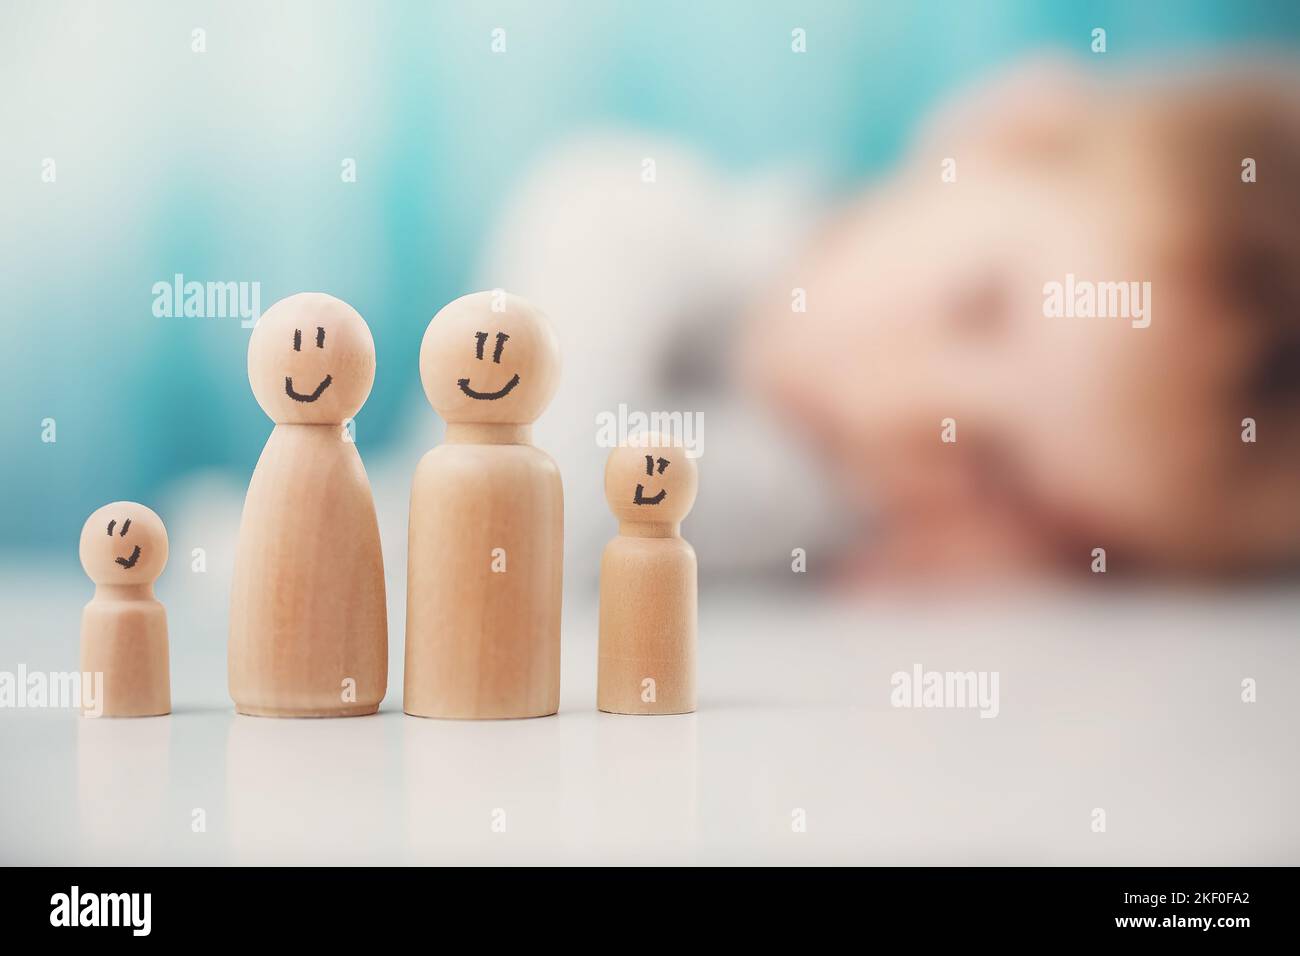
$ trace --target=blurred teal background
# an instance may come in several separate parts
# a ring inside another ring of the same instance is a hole
[[[200,470],[220,469],[246,480],[271,427],[249,393],[245,370],[247,331],[233,318],[155,318],[152,285],[180,273],[195,281],[260,282],[262,309],[293,291],[325,290],[357,306],[374,331],[378,356],[376,387],[356,423],[363,458],[393,441],[401,409],[421,398],[415,358],[425,326],[438,307],[470,289],[483,240],[511,186],[540,154],[589,129],[630,128],[672,135],[740,174],[779,164],[807,163],[845,192],[891,162],[920,117],[940,99],[1002,64],[1045,48],[1087,53],[1092,27],[1108,30],[1108,62],[1129,65],[1256,40],[1293,48],[1300,38],[1300,4],[1288,2],[1117,2],[759,3],[177,3],[7,2],[0,14],[0,131],[0,312],[3,316],[4,553],[72,548],[82,521],[96,506],[121,497],[150,502],[171,482]],[[790,54],[790,31],[807,30],[807,54]],[[506,30],[506,54],[491,53],[491,31]],[[356,159],[357,182],[341,181],[343,159]],[[193,29],[206,30],[206,53],[192,52]],[[56,160],[56,182],[41,182],[42,162]],[[46,418],[57,422],[57,442],[41,441]]]

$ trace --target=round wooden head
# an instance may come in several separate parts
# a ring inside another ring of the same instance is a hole
[[[694,504],[698,486],[698,472],[696,464],[679,444],[674,444],[655,434],[632,437],[627,444],[616,448],[609,454],[605,471],[605,494],[612,512],[621,521],[678,524],[685,518]]]
[[[342,300],[323,293],[300,293],[278,301],[260,317],[249,340],[248,373],[254,396],[267,415],[278,424],[337,424],[356,414],[368,397],[373,383],[376,363],[373,338],[367,325],[358,312]]]
[[[548,405],[558,385],[560,366],[559,344],[548,317],[530,303],[517,296],[497,291],[468,294],[450,303],[436,314],[426,330],[420,353],[420,374],[428,400],[444,421],[451,423],[531,424]]]
[[[153,583],[163,571],[168,557],[168,539],[162,520],[154,511],[144,505],[127,501],[120,501],[100,507],[87,520],[82,530],[79,550],[81,562],[88,576],[97,584],[136,585]]]

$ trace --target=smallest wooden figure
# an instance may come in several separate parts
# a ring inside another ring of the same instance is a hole
[[[153,510],[134,502],[115,502],[94,512],[83,527],[80,540],[80,561],[97,588],[83,611],[81,633],[81,669],[84,674],[103,673],[103,717],[134,717],[164,715],[170,712],[169,650],[165,607],[154,596],[153,584],[164,569],[168,555],[168,542],[163,522]]]
[[[601,711],[624,714],[659,715],[690,713],[696,710],[697,561],[692,546],[680,537],[679,525],[694,504],[698,482],[697,467],[682,448],[652,434],[638,437],[610,453],[605,472],[605,492],[610,508],[619,521],[619,534],[606,546],[601,565],[597,704]]]

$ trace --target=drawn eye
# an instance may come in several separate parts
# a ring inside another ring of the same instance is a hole
[[[646,464],[646,476],[652,476],[653,474],[654,461],[653,456],[647,455],[645,456]]]
[[[506,333],[498,333],[493,358],[493,362],[499,364],[505,342],[510,338]]]
[[[316,342],[316,348],[323,348],[325,337],[325,331],[323,327],[317,327]]]
[[[477,341],[476,353],[476,357],[478,360],[482,360],[485,343],[488,337],[488,333],[480,331],[475,333],[475,337]]]
[[[301,330],[295,329],[293,348],[296,352],[301,350]]]
[[[129,518],[125,520],[119,533],[119,536],[125,536],[129,528],[131,521]]]
[[[107,529],[107,533],[110,537],[116,524],[116,520],[114,519],[109,522]]]
[[[658,473],[663,475],[664,469],[671,463],[662,457],[658,459]]]

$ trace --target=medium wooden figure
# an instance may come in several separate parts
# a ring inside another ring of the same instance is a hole
[[[164,526],[158,515],[142,504],[122,501],[95,510],[83,527],[80,540],[80,557],[83,567],[96,586],[94,596],[83,610],[81,630],[81,668],[83,675],[102,674],[102,716],[117,717],[157,716],[171,713],[168,634],[165,608],[154,596],[153,585],[165,567],[169,547]]]
[[[387,679],[387,626],[383,564],[376,514],[367,475],[345,422],[359,410],[370,392],[375,372],[375,350],[370,330],[360,315],[344,301],[321,293],[303,293],[281,300],[261,316],[249,340],[248,373],[255,399],[275,424],[251,479],[240,526],[232,592],[228,654],[229,690],[239,713],[280,717],[342,717],[375,713],[385,694]]]
[[[555,714],[559,706],[563,499],[560,472],[549,456],[531,444],[532,425],[551,399],[558,384],[560,361],[557,339],[547,317],[520,297],[499,291],[470,294],[447,305],[432,320],[423,339],[419,367],[427,398],[446,423],[445,441],[422,458],[414,478],[410,505],[404,710],[410,715],[446,718],[520,718]]]
[[[619,533],[606,547],[601,561],[597,705],[601,711],[624,714],[660,715],[688,713],[696,710],[697,562],[692,546],[680,536],[679,526],[694,504],[698,483],[697,467],[680,446],[651,433],[611,451],[604,473],[607,503],[619,521]]]

